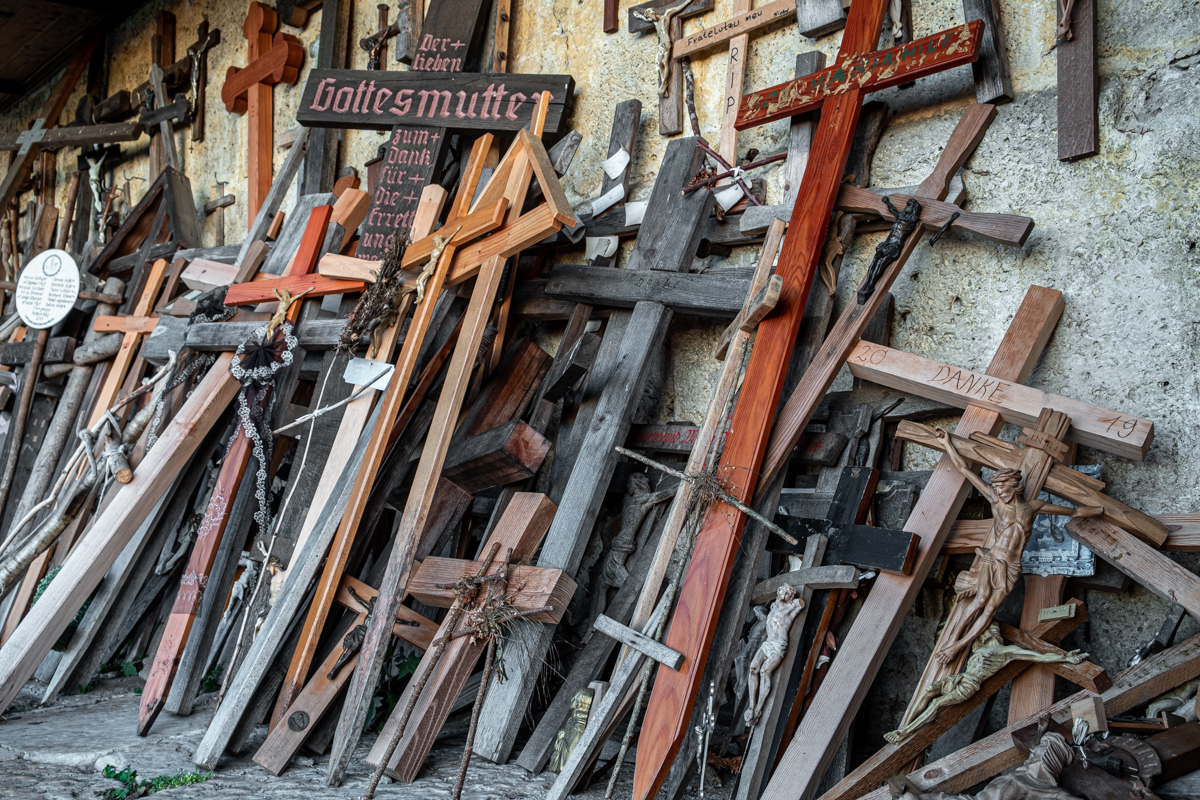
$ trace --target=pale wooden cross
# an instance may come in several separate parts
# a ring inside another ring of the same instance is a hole
[[[279,24],[278,16],[274,9],[259,2],[251,2],[243,27],[243,34],[248,44],[248,62],[245,68],[229,67],[221,93],[227,111],[234,114],[248,114],[248,163],[249,185],[247,197],[248,219],[253,219],[263,204],[272,186],[273,145],[274,141],[272,88],[276,83],[294,84],[299,78],[299,67],[303,58],[303,47],[295,36],[276,31]]]
[[[394,612],[400,601],[400,587],[407,582],[417,537],[423,528],[442,468],[491,307],[494,301],[508,253],[493,255],[480,264],[476,280],[421,458],[411,486],[397,539],[398,548],[392,553],[380,587],[380,603],[384,615]],[[549,92],[544,92],[539,99],[529,131],[521,129],[508,157],[498,167],[475,202],[478,206],[500,201],[508,206],[507,222],[510,229],[537,212],[522,215],[521,210],[533,178],[541,185],[545,200],[541,205],[559,226],[574,224],[575,218],[540,139],[551,99]],[[362,659],[352,680],[334,741],[328,782],[340,783],[365,722],[387,644],[387,632],[377,620],[367,630]],[[437,296],[456,255],[452,240],[430,280],[429,292]],[[490,148],[490,136],[484,136],[477,143],[472,164],[481,171],[483,162],[480,147]],[[460,208],[465,211],[473,193],[460,188]],[[479,174],[466,171],[464,186],[473,186]],[[346,509],[352,519],[361,515],[361,507]]]

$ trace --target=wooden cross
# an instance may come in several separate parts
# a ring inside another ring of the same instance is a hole
[[[1093,0],[1061,0],[1057,4],[1059,25],[1056,35],[1058,91],[1058,160],[1073,161],[1099,154],[1099,125],[1098,118],[1099,88],[1097,3]]]
[[[392,553],[380,590],[380,602],[385,614],[394,612],[399,603],[399,587],[406,582],[411,566],[416,538],[424,526],[453,430],[508,255],[495,255],[481,264],[425,445],[409,493],[402,522],[397,535],[400,548]],[[535,176],[546,200],[540,205],[553,214],[559,225],[574,225],[575,219],[540,139],[551,99],[547,91],[541,97],[530,131],[520,131],[511,158],[499,165],[475,203],[482,206],[500,197],[508,206],[507,222],[511,226],[528,216],[520,213],[532,180]],[[365,722],[387,644],[387,634],[379,622],[372,622],[363,645],[364,658],[356,669],[334,740],[328,781],[339,784]],[[451,259],[444,255],[430,281],[429,292],[439,293]],[[460,192],[461,208],[464,212],[473,192],[467,191],[478,179],[479,172],[467,172]],[[481,141],[484,148],[491,146],[487,135],[477,142],[472,161],[475,170],[482,170]],[[347,508],[351,518],[361,515],[361,509]]]
[[[639,302],[632,311],[614,310],[589,376],[581,406],[565,442],[561,433],[555,461],[552,496],[558,495],[559,510],[539,557],[539,566],[565,569],[570,575],[579,567],[602,499],[619,458],[613,447],[624,442],[656,348],[662,343],[672,312],[663,303]],[[697,173],[703,154],[696,146],[695,136],[673,140],[667,147],[628,268],[682,273],[690,266],[702,229],[712,210],[712,193],[696,192],[682,196],[681,191]],[[508,680],[489,687],[483,713],[495,723],[478,732],[474,750],[488,760],[505,761],[527,708],[542,661],[550,645],[552,632],[524,625],[514,632],[519,641],[508,664]]]
[[[217,197],[204,203],[202,209],[205,216],[216,213],[216,225],[215,244],[222,247],[225,243],[224,208],[232,205],[237,201],[233,194],[220,195],[226,182],[218,181],[215,186]]]
[[[939,534],[942,521],[955,517],[964,490],[960,483],[950,494],[942,485],[941,465],[924,491],[905,529],[922,535],[922,543],[911,578],[880,574],[855,625],[841,644],[844,652],[877,653],[872,659],[835,659],[821,691],[816,696],[793,741],[793,745],[803,736],[830,736],[830,725],[840,730],[857,707],[835,688],[847,680],[870,680],[875,668],[871,662],[883,657],[875,651],[860,648],[876,647],[881,632],[894,628],[908,606],[901,586],[913,593],[913,581],[924,575],[940,549]],[[959,429],[995,433],[1001,420],[1029,422],[1028,409],[1015,400],[1023,391],[1009,388],[1023,381],[1007,380],[992,367],[986,376],[946,366],[945,375],[952,379],[947,383],[962,388],[955,405],[972,404]],[[889,362],[894,350],[860,343],[849,361],[860,375],[866,375],[863,362],[907,363],[918,370],[915,380],[907,381],[908,390],[927,396],[938,382],[931,381],[930,362],[908,360],[908,354],[897,354],[895,362]],[[1025,336],[1036,344],[1045,333],[1037,334],[1026,312],[1033,307],[1031,302],[1040,296],[1055,318],[1059,301],[1057,293],[1034,287],[1010,329],[1009,341],[1014,331],[1026,328]],[[816,760],[821,753],[803,753],[793,746],[782,760],[779,774],[794,778],[798,768],[803,768],[804,779],[815,785]],[[1111,500],[1089,485],[1088,494],[1114,518],[1143,520],[1142,515]],[[1080,424],[1086,431],[1089,417],[1103,418],[1109,414],[1092,406],[1085,410],[1065,399],[1038,393],[1050,406],[1059,402],[1079,414]],[[1057,476],[1063,471],[1072,473],[1060,479],[1071,482],[1072,487],[1091,482],[1078,473],[1056,465],[1050,472]],[[889,365],[870,373],[886,385],[895,385],[897,377],[878,374],[893,372]],[[1129,447],[1112,434],[1107,444],[1093,439],[1097,445],[1109,450],[1120,447],[1127,452]],[[1058,492],[1056,484],[1049,489],[1069,500],[1071,495]],[[939,397],[947,396],[945,386],[936,388]],[[973,405],[975,399],[988,404],[987,408]],[[1013,374],[1018,380],[1027,377],[1026,372]],[[909,753],[916,756],[922,748],[918,747]],[[1147,528],[1154,522],[1148,519],[1142,527]],[[776,789],[774,781],[767,794]],[[778,783],[778,790],[783,792],[783,783]],[[912,423],[901,423],[907,430]],[[961,382],[954,380],[954,376],[963,377]],[[1148,422],[1142,430],[1149,431]]]
[[[416,777],[465,682],[472,672],[485,645],[462,636],[453,639],[438,663],[434,664],[429,649],[367,758],[373,768],[389,755],[387,774],[396,779],[411,783]],[[481,550],[485,552],[498,542],[502,553],[511,548],[513,562],[526,561],[533,555],[549,527],[556,508],[544,494],[520,493],[515,495]],[[529,612],[549,606],[550,610],[527,617],[533,621],[554,624],[560,620],[575,589],[575,582],[561,570],[532,567],[517,567],[510,579],[510,587],[525,586],[512,600],[516,612]],[[460,578],[480,572],[480,562],[427,558],[409,582],[408,592],[422,603],[447,608],[454,603],[454,593],[446,588]],[[387,753],[388,743],[398,735],[396,730],[404,721],[402,716],[424,674],[433,670],[392,754]],[[443,623],[439,630],[439,636],[453,636],[456,632]],[[488,573],[493,573],[502,565],[495,563]]]
[[[280,20],[274,9],[259,2],[252,2],[243,25],[243,35],[248,44],[248,63],[245,68],[229,67],[221,93],[223,102],[230,113],[248,115],[248,163],[249,185],[247,197],[248,219],[253,219],[264,202],[272,184],[273,146],[274,142],[272,88],[277,83],[293,84],[298,80],[299,68],[303,58],[303,47],[295,36],[276,31]]]
[[[245,471],[252,455],[253,443],[246,427],[241,425],[229,446],[198,532],[197,539],[143,693],[138,728],[139,735],[146,735],[164,704],[179,663],[179,658],[200,607],[201,598]],[[319,206],[310,216],[300,248],[286,278],[301,278],[315,266],[332,212],[332,206]],[[256,304],[268,297],[277,297],[274,289],[269,293],[258,288],[269,282],[255,282],[233,302]],[[281,316],[293,323],[301,311],[298,304],[290,303]],[[340,286],[322,286],[313,293],[338,294],[346,290]],[[269,323],[267,337],[280,337]]]
[[[965,26],[898,49],[869,53],[877,40],[885,4],[879,0],[858,0],[851,9],[836,65],[813,76],[746,96],[741,103],[736,128],[741,129],[821,106],[822,114],[777,271],[784,279],[783,301],[772,316],[762,322],[747,368],[740,395],[718,469],[729,483],[726,490],[744,502],[751,499],[787,366],[812,281],[821,256],[827,224],[838,189],[864,95],[870,91],[973,60],[978,26]],[[647,708],[635,778],[634,800],[645,800],[658,791],[681,744],[699,685],[744,518],[737,510],[718,502],[707,508],[677,607],[686,610],[673,623],[666,643],[688,657],[680,673],[660,670]],[[775,473],[762,475],[769,482]]]

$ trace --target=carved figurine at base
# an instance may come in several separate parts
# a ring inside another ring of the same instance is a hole
[[[1058,787],[1059,774],[1075,759],[1072,747],[1060,733],[1050,732],[1044,734],[1024,762],[1010,773],[996,777],[977,795],[954,794],[938,792],[922,793],[913,790],[910,785],[899,791],[893,789],[892,800],[1078,800],[1076,796]]]
[[[786,584],[778,589],[776,598],[767,616],[766,637],[751,661],[747,683],[748,690],[747,707],[744,718],[747,725],[752,727],[757,724],[765,707],[771,688],[771,675],[782,661],[787,650],[789,634],[792,624],[804,606],[803,601],[797,597],[795,589]]]
[[[914,705],[913,712],[917,715],[906,725],[884,736],[890,744],[898,744],[935,717],[944,707],[964,702],[976,694],[986,680],[1014,661],[1027,661],[1037,663],[1082,663],[1089,655],[1076,650],[1063,654],[1045,654],[1012,645],[1004,645],[998,625],[993,622],[975,641],[972,654],[962,672],[936,680],[923,692]]]
[[[548,763],[548,770],[558,773],[565,766],[586,727],[595,693],[592,688],[583,688],[576,692],[570,705],[568,718],[557,734],[552,754]]]
[[[1021,573],[1021,556],[1030,537],[1034,517],[1039,514],[1085,517],[1100,515],[1103,510],[1096,506],[1062,507],[1035,498],[1031,500],[1025,498],[1020,471],[1008,469],[997,470],[987,482],[968,466],[953,444],[952,438],[945,430],[935,429],[935,435],[945,446],[945,451],[958,471],[972,483],[990,504],[993,516],[992,527],[982,546],[976,549],[976,558],[971,568],[958,576],[955,587],[961,610],[953,614],[943,636],[948,643],[934,653],[934,658],[942,664],[951,664],[960,652],[983,633],[1013,588]]]

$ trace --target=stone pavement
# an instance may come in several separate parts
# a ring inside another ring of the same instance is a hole
[[[97,678],[95,689],[87,694],[62,697],[51,707],[38,708],[41,686],[33,683],[19,694],[0,726],[0,797],[16,800],[94,799],[95,792],[119,785],[100,775],[105,765],[134,768],[142,781],[162,774],[195,771],[191,756],[211,717],[214,694],[201,696],[195,712],[187,718],[161,714],[149,736],[140,739],[135,732],[140,697],[134,691],[142,682],[141,678]],[[259,726],[242,756],[224,758],[208,782],[166,790],[162,800],[186,800],[190,798],[236,798],[240,800],[345,799],[360,798],[370,774],[364,759],[375,736],[366,736],[341,788],[325,786],[326,756],[299,755],[281,777],[274,777],[252,762],[252,755],[266,735],[266,726]],[[440,736],[418,781],[410,785],[385,781],[375,795],[381,800],[437,800],[449,797],[459,768],[470,711],[455,714]],[[516,764],[497,765],[478,758],[472,760],[463,800],[519,800],[544,797],[554,775],[531,776]],[[630,796],[635,752],[631,748],[615,796]],[[576,796],[585,800],[601,800],[605,787],[601,783]],[[618,742],[612,741],[604,753],[606,759],[615,756]]]

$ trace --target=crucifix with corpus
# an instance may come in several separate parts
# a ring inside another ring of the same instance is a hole
[[[872,54],[886,10],[884,0],[856,0],[852,5],[836,64],[811,76],[747,95],[741,103],[736,128],[743,129],[820,107],[822,114],[776,274],[783,277],[784,287],[774,314],[762,322],[754,345],[719,467],[730,483],[726,490],[743,502],[751,500],[797,330],[823,248],[824,239],[865,94],[975,60],[980,23],[966,25],[898,47]],[[685,735],[736,550],[744,514],[720,501],[707,508],[677,607],[686,611],[675,616],[666,644],[686,655],[680,672],[660,669],[646,712],[635,776],[634,799],[645,800],[658,791]]]

